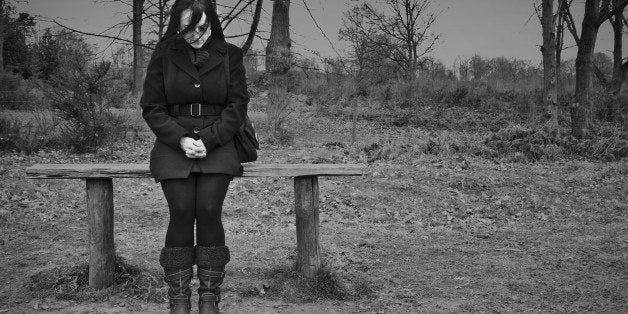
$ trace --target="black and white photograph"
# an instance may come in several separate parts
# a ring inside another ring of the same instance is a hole
[[[0,0],[0,313],[374,313],[628,313],[628,0]]]

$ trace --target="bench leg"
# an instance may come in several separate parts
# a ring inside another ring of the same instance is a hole
[[[113,187],[111,178],[86,178],[89,245],[89,286],[96,290],[108,287],[113,282],[115,269],[115,251],[113,237]]]
[[[294,177],[295,204],[297,242],[297,269],[307,278],[315,278],[320,266],[319,227],[319,210],[318,206],[319,200],[318,176],[306,176],[304,177]]]

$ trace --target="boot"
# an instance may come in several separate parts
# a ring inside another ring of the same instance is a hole
[[[198,291],[199,297],[199,314],[210,314],[219,313],[218,303],[220,302],[220,285],[222,284],[225,273],[225,265],[229,262],[230,258],[229,250],[227,246],[206,247],[200,246],[196,246],[196,253],[197,275],[199,281],[199,287]]]
[[[190,299],[191,295],[190,283],[193,276],[194,255],[195,253],[194,247],[164,247],[161,252],[160,257],[160,264],[164,269],[165,276],[164,278],[169,287],[168,292],[170,311],[171,314],[190,313],[191,307]]]

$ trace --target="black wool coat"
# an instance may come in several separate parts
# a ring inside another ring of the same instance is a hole
[[[236,131],[245,121],[249,99],[245,75],[242,50],[220,38],[212,38],[204,48],[209,54],[208,60],[198,69],[192,64],[188,51],[187,43],[176,35],[157,44],[148,66],[142,95],[140,101],[143,117],[156,136],[156,140],[150,155],[150,169],[156,182],[166,179],[184,178],[188,177],[193,168],[203,173],[221,173],[238,176],[243,173],[232,138]],[[187,105],[192,103],[203,103],[215,106],[214,115],[198,117],[169,115],[167,105]],[[207,156],[199,159],[188,158],[178,144],[182,136],[201,138],[207,149]],[[229,67],[225,65],[225,55],[228,51]],[[225,71],[229,68],[229,78]]]

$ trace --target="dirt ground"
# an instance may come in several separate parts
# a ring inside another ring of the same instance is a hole
[[[405,160],[373,160],[363,177],[320,178],[320,244],[327,274],[314,288],[291,271],[296,252],[292,179],[236,178],[232,183],[224,208],[223,219],[232,258],[225,281],[221,306],[225,313],[314,313],[483,312],[628,312],[628,160],[608,163],[573,161],[527,164],[498,162],[469,156],[451,155],[425,155]],[[88,155],[69,155],[59,152],[46,152],[35,155],[5,154],[0,159],[0,278],[0,313],[97,313],[166,312],[165,291],[158,262],[168,217],[166,203],[159,186],[149,179],[114,179],[116,253],[127,265],[127,274],[115,287],[97,292],[85,288],[83,268],[88,259],[84,182],[77,180],[25,180],[24,169],[34,163],[65,162],[146,162],[150,141],[122,143],[119,148]],[[331,129],[311,119],[303,121],[303,134],[297,134],[294,146],[270,146],[261,152],[260,162],[363,162],[349,149],[328,144],[336,131],[346,134],[347,125]],[[360,125],[365,139],[381,133],[375,126]]]

